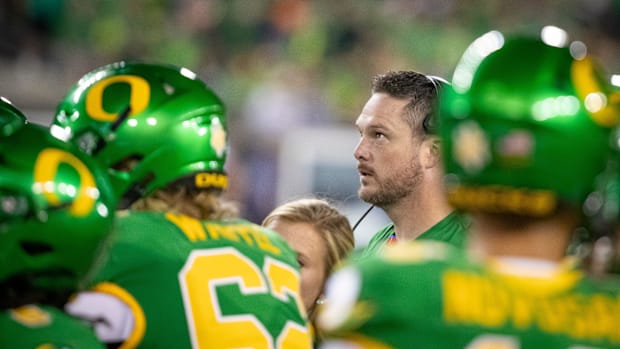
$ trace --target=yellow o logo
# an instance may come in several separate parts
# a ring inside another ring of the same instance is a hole
[[[602,92],[602,88],[598,82],[594,77],[594,66],[591,59],[588,58],[574,61],[571,68],[571,73],[576,91],[581,100],[585,102],[590,95]],[[616,125],[620,118],[620,113],[617,107],[618,97],[616,93],[611,95],[606,95],[606,104],[599,109],[594,111],[590,111],[595,122],[599,125],[608,127],[612,127]]]
[[[53,205],[60,205],[60,200],[56,193],[56,188],[45,184],[52,183],[57,173],[59,167],[62,162],[71,166],[78,172],[80,179],[80,186],[75,199],[70,208],[70,212],[76,216],[85,216],[92,211],[94,205],[95,199],[89,192],[89,190],[96,187],[94,177],[87,167],[77,158],[73,155],[63,150],[51,148],[47,148],[40,152],[36,160],[34,170],[34,176],[35,182],[41,185],[42,192],[47,201]]]
[[[103,94],[105,89],[110,85],[116,83],[127,83],[130,87],[130,101],[131,111],[130,115],[135,115],[140,113],[147,108],[150,100],[150,85],[144,78],[132,75],[119,75],[104,79],[98,82],[91,87],[86,96],[86,112],[91,118],[99,121],[112,122],[118,118],[118,113],[108,113],[103,108]]]

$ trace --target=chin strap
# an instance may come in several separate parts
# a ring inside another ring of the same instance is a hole
[[[154,179],[154,174],[150,173],[141,180],[133,185],[124,193],[117,206],[118,210],[128,209],[133,203],[140,199],[144,197],[146,193],[148,184]]]

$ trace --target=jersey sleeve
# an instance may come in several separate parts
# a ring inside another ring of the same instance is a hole
[[[355,327],[355,323],[359,323],[359,319],[356,319],[355,308],[359,301],[360,290],[361,286],[361,277],[358,269],[354,265],[349,265],[335,272],[328,280],[325,287],[325,302],[320,306],[317,322],[320,332],[328,334],[341,332]]]

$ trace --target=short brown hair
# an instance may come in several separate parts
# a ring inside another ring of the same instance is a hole
[[[371,83],[371,93],[385,93],[395,98],[410,100],[405,107],[405,112],[404,116],[414,134],[429,134],[433,133],[432,127],[437,101],[442,79],[428,76],[424,74],[413,71],[390,71],[374,76]]]

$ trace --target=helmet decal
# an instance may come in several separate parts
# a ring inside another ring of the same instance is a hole
[[[198,188],[216,188],[225,189],[228,183],[227,176],[223,174],[217,173],[213,173],[206,172],[202,173],[196,173],[194,180],[194,186]]]
[[[617,124],[620,119],[620,111],[617,104],[609,102],[602,86],[596,79],[595,72],[595,68],[593,64],[592,59],[588,58],[574,61],[571,68],[571,73],[574,83],[576,91],[579,96],[584,101],[585,107],[591,114],[594,121],[601,126],[613,126]]]
[[[211,146],[215,151],[218,157],[222,157],[226,148],[226,132],[223,127],[218,117],[214,117],[211,124]]]
[[[116,121],[120,113],[116,112],[110,113],[103,109],[103,95],[106,88],[111,85],[117,83],[127,83],[130,87],[130,92],[129,96],[130,100],[131,111],[130,115],[137,115],[146,109],[150,100],[150,85],[145,79],[139,76],[127,75],[118,75],[103,79],[93,84],[86,94],[86,114],[94,120],[111,122]]]
[[[557,206],[557,197],[552,191],[542,190],[516,189],[510,186],[494,185],[480,186],[469,185],[465,186],[450,186],[447,193],[449,202],[458,207],[466,207],[471,210],[480,210],[490,212],[501,212],[532,216],[546,216],[553,212]]]
[[[497,145],[497,149],[498,159],[504,162],[510,162],[512,166],[527,165],[530,161],[533,155],[535,139],[530,131],[523,129],[515,129],[499,139]]]
[[[490,154],[489,143],[483,130],[477,123],[473,121],[461,123],[458,128],[454,130],[453,137],[454,141],[453,154],[455,161],[459,163],[467,172],[478,172],[490,161]]]
[[[75,198],[69,211],[76,216],[86,216],[92,211],[95,201],[99,195],[92,173],[88,169],[82,162],[73,155],[63,150],[52,148],[48,148],[41,151],[36,160],[34,168],[34,177],[35,181],[33,189],[37,192],[42,193],[50,204],[56,206],[60,205],[61,199],[57,196],[57,192],[64,192]],[[80,188],[75,188],[70,185],[62,185],[65,183],[55,183],[54,179],[61,163],[69,165],[76,170],[80,178]]]

